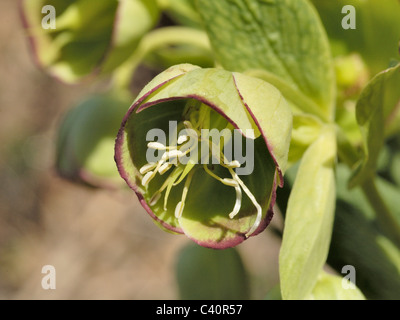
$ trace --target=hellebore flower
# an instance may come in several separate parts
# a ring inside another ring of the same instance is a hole
[[[155,0],[108,0],[104,1],[82,0],[54,0],[50,1],[44,0],[22,0],[21,5],[22,19],[31,43],[37,64],[60,80],[69,83],[74,83],[95,72],[107,73],[113,70],[127,59],[136,48],[143,35],[154,27],[158,20],[159,10]]]
[[[130,96],[119,93],[118,97],[109,94],[98,95],[87,98],[72,109],[64,116],[58,133],[56,152],[56,170],[63,177],[74,182],[81,183],[95,187],[100,187],[115,188],[122,187],[124,183],[120,178],[113,159],[115,136],[117,134],[121,120],[127,109],[126,105],[130,98]]]
[[[142,205],[154,220],[163,228],[175,233],[183,233],[202,246],[221,249],[234,246],[263,230],[272,218],[277,185],[283,185],[283,173],[286,166],[292,126],[292,115],[287,103],[276,88],[262,80],[219,69],[204,69],[188,64],[171,67],[152,80],[141,92],[126,115],[116,140],[115,157],[120,175],[136,193]]]

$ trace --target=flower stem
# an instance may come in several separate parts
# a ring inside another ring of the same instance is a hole
[[[134,52],[127,61],[124,62],[114,73],[113,81],[118,88],[128,88],[133,74],[136,69],[143,60],[148,54],[161,47],[169,45],[188,44],[210,51],[210,44],[207,35],[202,31],[186,27],[175,26],[171,27],[167,27],[156,29],[146,34],[142,39]]]
[[[374,176],[367,177],[361,186],[360,186],[368,201],[375,212],[376,216],[376,222],[379,229],[386,235],[400,248],[400,226],[396,218],[389,209],[383,199],[376,185]],[[340,159],[346,163],[353,170],[359,159],[358,155],[342,130],[338,126],[337,128],[338,151]]]
[[[358,162],[359,160],[359,155],[349,140],[347,136],[339,126],[337,124],[336,128],[336,132],[338,148],[337,147],[339,159],[341,160],[349,166],[349,168],[353,169]]]

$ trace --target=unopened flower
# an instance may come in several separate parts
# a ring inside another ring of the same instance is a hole
[[[115,135],[117,134],[120,124],[121,117],[125,114],[127,109],[126,105],[129,97],[122,94],[114,95],[106,94],[88,97],[75,107],[67,112],[62,121],[58,134],[56,153],[56,170],[63,177],[74,182],[81,183],[95,187],[101,187],[114,188],[121,187],[121,180],[115,166],[113,159]]]
[[[219,69],[204,69],[191,65],[185,64],[172,67],[159,75],[144,88],[126,115],[116,140],[115,157],[120,174],[136,193],[142,205],[154,220],[165,229],[177,233],[183,233],[202,246],[217,248],[231,247],[260,232],[267,226],[273,215],[272,208],[275,202],[276,187],[283,184],[283,173],[286,166],[292,126],[292,115],[287,103],[277,89],[262,80]]]

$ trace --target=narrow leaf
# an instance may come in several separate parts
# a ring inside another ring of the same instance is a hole
[[[320,136],[309,148],[305,153],[299,168],[293,188],[288,202],[282,246],[279,258],[282,295],[283,299],[305,299],[311,292],[317,281],[318,276],[327,258],[333,222],[335,205],[335,182],[334,169],[336,153],[336,142],[333,128],[327,127],[322,131]]]
[[[364,157],[355,171],[350,183],[352,187],[363,183],[365,179],[374,174],[376,170],[379,153],[383,146],[386,135],[400,130],[400,64],[395,67],[386,70],[374,77],[363,91],[357,103],[356,112],[356,117],[362,133],[364,144]]]

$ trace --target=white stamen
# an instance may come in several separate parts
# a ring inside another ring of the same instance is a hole
[[[235,188],[239,186],[238,182],[236,180],[227,178],[225,178],[221,180],[222,183],[228,186],[230,186],[235,187]]]
[[[255,221],[253,225],[250,230],[245,234],[246,238],[247,238],[253,234],[261,223],[262,215],[262,209],[260,205],[258,203],[254,196],[251,192],[239,177],[234,171],[233,169],[229,168],[229,170],[233,178],[239,183],[243,190],[247,195],[252,202],[255,207],[256,207],[257,211],[257,216]]]
[[[227,166],[231,168],[238,168],[242,165],[238,162],[240,161],[235,160],[233,161],[228,163]]]
[[[179,150],[172,150],[168,152],[163,153],[162,160],[165,161],[168,159],[173,158],[175,158],[181,156],[183,153]]]
[[[163,144],[158,142],[149,142],[147,146],[148,146],[148,148],[159,150],[166,150],[169,148],[167,147]]]
[[[139,172],[143,175],[150,171],[156,167],[157,163],[149,163],[145,165],[141,168],[140,168]]]
[[[183,212],[184,206],[184,204],[181,200],[177,205],[175,211],[175,217],[179,219],[180,218],[181,218]]]
[[[183,189],[181,201],[177,204],[175,211],[175,216],[176,218],[180,218],[182,215],[186,199],[189,189],[195,170],[191,170],[188,175],[187,180],[186,178],[185,184]]]
[[[189,140],[189,136],[185,135],[181,135],[181,137],[180,135],[177,142],[179,145],[184,143]]]
[[[143,186],[147,186],[149,182],[150,182],[153,177],[154,172],[152,171],[151,171],[147,173],[146,174],[143,178],[142,180],[142,184]]]
[[[168,171],[172,166],[173,164],[168,163],[164,163],[158,170],[159,174],[162,175]]]
[[[189,129],[194,129],[194,128],[191,122],[189,121],[184,121],[183,123],[186,128]]]
[[[247,194],[252,201],[255,206],[257,210],[257,216],[255,221],[252,227],[245,236],[246,236],[246,238],[250,237],[256,230],[259,226],[261,222],[262,216],[262,209],[255,199],[254,196],[250,197],[249,194]]]
[[[236,200],[235,205],[232,212],[229,215],[229,216],[232,220],[239,212],[241,207],[242,194],[241,189],[239,185],[238,184],[235,188],[236,194]]]

